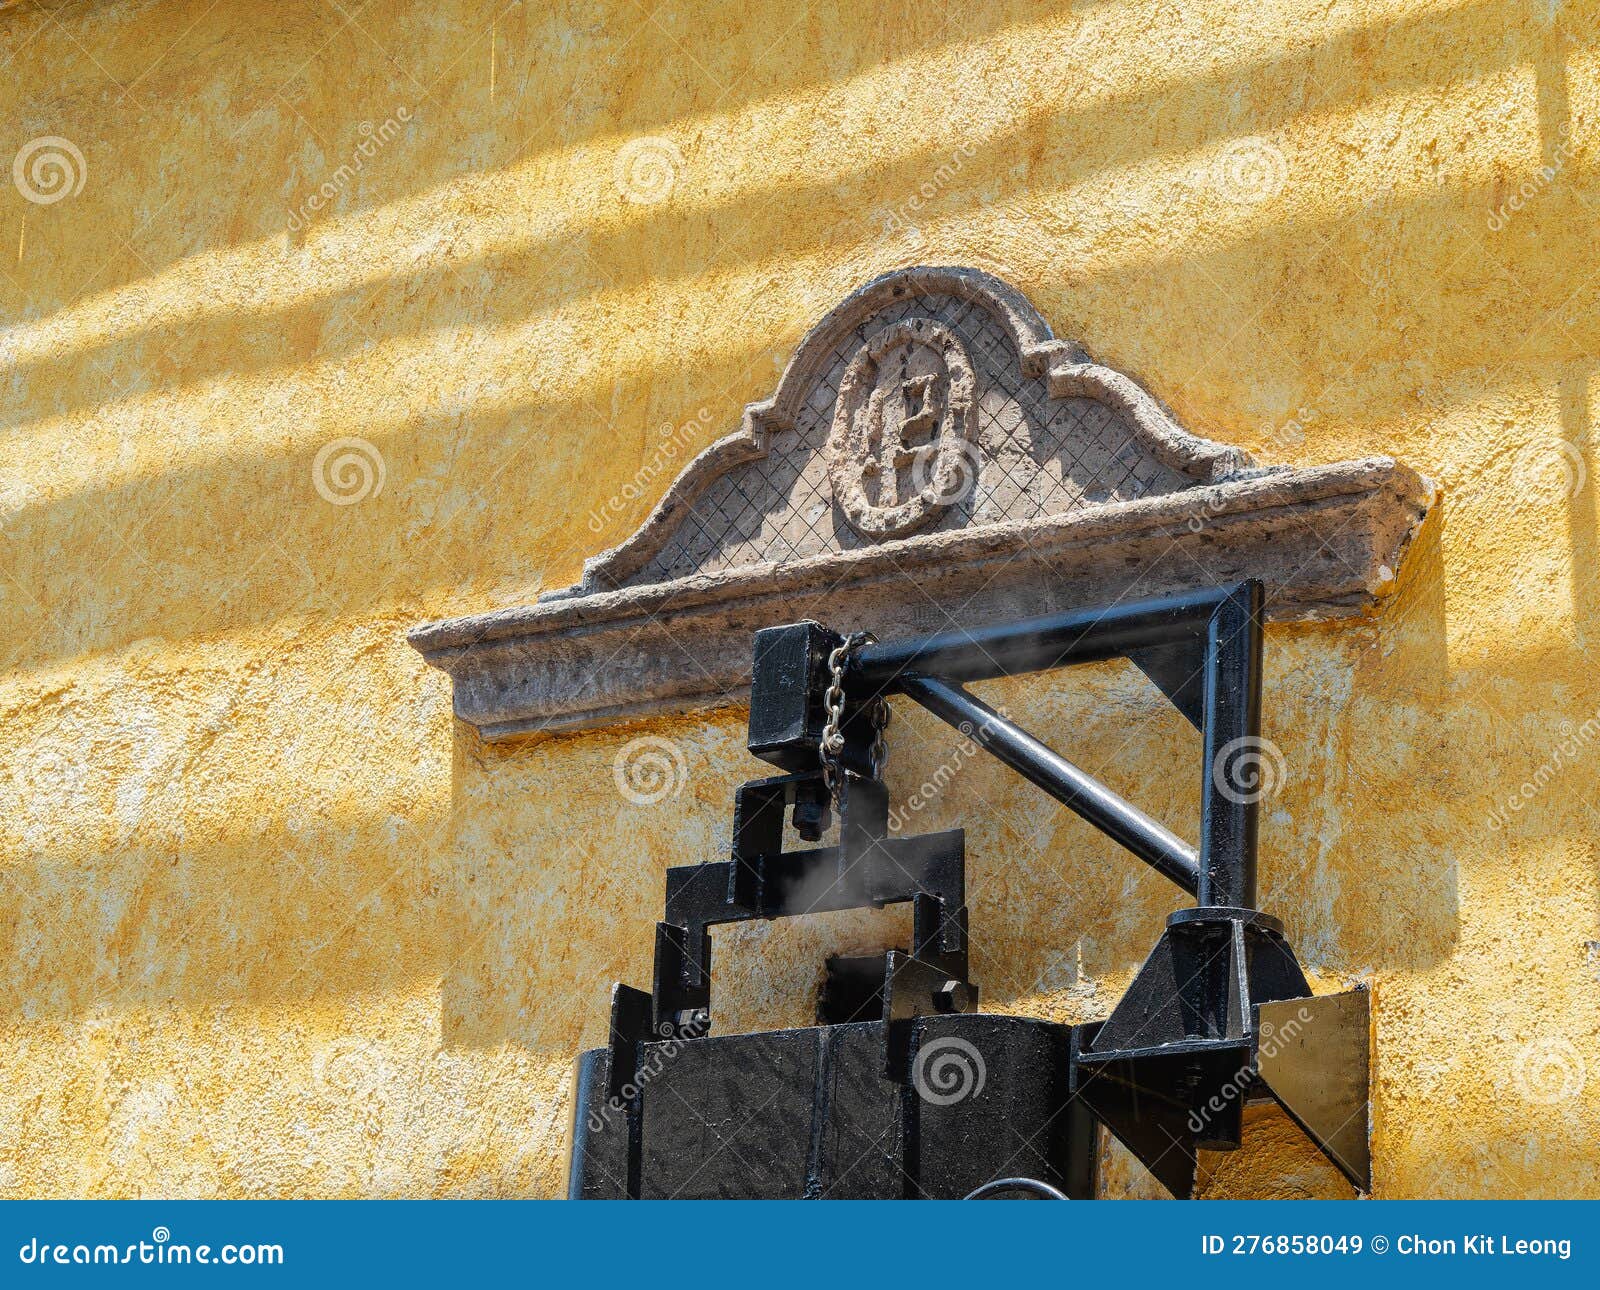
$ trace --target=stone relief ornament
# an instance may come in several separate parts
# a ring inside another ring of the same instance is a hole
[[[1019,290],[977,269],[913,266],[870,281],[822,317],[801,340],[770,397],[746,407],[740,428],[708,445],[678,473],[634,532],[586,562],[578,585],[541,594],[540,602],[417,627],[410,642],[454,680],[455,712],[491,740],[736,701],[747,691],[753,630],[809,617],[888,638],[1258,577],[1266,584],[1270,615],[1282,619],[1326,618],[1367,611],[1393,589],[1401,561],[1435,498],[1432,484],[1386,456],[1308,468],[1257,464],[1241,449],[1187,432],[1140,384],[1056,336]]]
[[[977,467],[971,452],[977,433],[976,375],[966,351],[956,333],[933,318],[919,316],[900,321],[875,333],[853,357],[840,383],[827,447],[829,481],[835,501],[857,533],[879,538],[903,536],[926,524],[976,483]]]

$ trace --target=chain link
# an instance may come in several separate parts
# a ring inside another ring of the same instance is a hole
[[[842,729],[845,702],[844,675],[851,655],[864,644],[875,643],[876,637],[865,631],[851,634],[828,655],[830,682],[824,696],[826,719],[819,743],[820,758],[825,782],[836,804],[839,797],[839,755],[844,750],[846,742]],[[874,737],[870,752],[871,772],[874,779],[880,778],[887,751],[884,733],[890,721],[891,709],[881,694],[872,701],[871,715]]]

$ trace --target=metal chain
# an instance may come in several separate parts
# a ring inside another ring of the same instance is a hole
[[[828,656],[830,683],[823,697],[827,716],[819,743],[820,758],[825,782],[836,803],[839,796],[839,768],[837,759],[847,743],[842,731],[845,704],[844,675],[851,655],[865,643],[875,643],[876,639],[870,632],[851,633]],[[870,754],[872,778],[880,778],[887,751],[884,734],[892,715],[886,700],[881,695],[873,700],[871,714],[874,736]]]

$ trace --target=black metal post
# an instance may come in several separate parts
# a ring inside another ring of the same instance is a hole
[[[983,746],[992,754],[1190,893],[1197,894],[1202,876],[1196,851],[1172,832],[990,707],[960,687],[936,678],[903,673],[897,682],[900,691]]]
[[[1202,811],[1198,905],[1254,909],[1256,899],[1256,866],[1263,749],[1260,733],[1263,589],[1253,581],[1230,587],[1208,622],[1204,694]]]

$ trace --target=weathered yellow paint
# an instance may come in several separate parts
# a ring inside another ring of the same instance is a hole
[[[634,4],[116,4],[0,5],[0,153],[58,135],[82,152],[82,190],[45,205],[0,187],[0,611],[6,624],[0,685],[0,1190],[12,1195],[551,1194],[560,1189],[571,1056],[601,1039],[610,981],[644,981],[662,868],[724,847],[730,788],[750,773],[738,712],[654,724],[685,756],[680,791],[643,808],[618,796],[612,761],[639,728],[490,749],[450,721],[447,683],[402,643],[410,623],[525,601],[631,530],[661,490],[659,427],[689,425],[694,449],[735,425],[811,322],[864,279],[905,262],[972,263],[1017,283],[1057,328],[1156,391],[1189,426],[1277,461],[1319,462],[1387,451],[1439,481],[1447,496],[1378,620],[1269,632],[1267,732],[1284,751],[1287,782],[1264,816],[1263,891],[1322,989],[1365,980],[1376,990],[1375,1190],[1385,1196],[1600,1194],[1596,678],[1595,285],[1600,6],[1588,2],[999,5],[670,5],[649,18]],[[972,761],[926,817],[968,824],[976,971],[989,1007],[1060,1018],[1103,1017],[1157,934],[1173,892],[994,765]],[[1114,668],[990,690],[1066,751],[1176,825],[1193,817],[1184,728],[1141,679]],[[888,943],[896,917],[856,913],[719,937],[719,1003],[731,1025],[805,1021],[823,953]],[[1210,1172],[1220,1194],[1338,1194],[1339,1185],[1269,1117],[1248,1149]],[[382,491],[336,506],[313,486],[318,450],[354,436],[382,458]],[[953,747],[938,726],[905,713],[890,742],[900,792]],[[1147,1194],[1150,1181],[1114,1153],[1109,1189]]]

